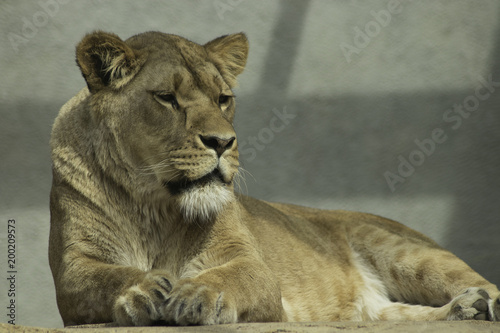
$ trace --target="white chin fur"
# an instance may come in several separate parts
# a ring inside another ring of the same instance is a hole
[[[181,211],[185,219],[190,222],[196,220],[206,221],[221,212],[225,205],[234,198],[233,193],[226,187],[216,183],[210,183],[200,187],[195,187],[188,190],[180,196],[179,201]]]

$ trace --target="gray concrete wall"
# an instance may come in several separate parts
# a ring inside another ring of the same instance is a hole
[[[49,221],[48,200],[51,178],[48,142],[52,123],[61,105],[85,85],[74,60],[74,47],[85,33],[98,29],[114,32],[124,38],[150,29],[179,34],[201,44],[222,34],[243,31],[247,33],[251,46],[248,67],[240,79],[236,125],[239,137],[242,165],[248,172],[242,191],[258,198],[335,209],[348,209],[376,213],[399,221],[429,235],[445,247],[453,251],[491,281],[500,284],[499,213],[500,84],[486,86],[484,80],[500,81],[500,32],[499,28],[500,2],[464,0],[393,1],[260,1],[252,0],[158,1],[2,0],[0,4],[0,229],[0,309],[0,322],[6,322],[7,290],[7,220],[16,219],[16,286],[17,324],[58,327],[62,325],[57,310],[47,256]],[[274,118],[285,113],[289,116],[276,128]]]

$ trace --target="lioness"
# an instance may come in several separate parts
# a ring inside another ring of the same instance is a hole
[[[51,199],[50,264],[56,288],[58,306],[65,325],[112,322],[122,325],[181,324],[211,324],[271,321],[420,320],[500,319],[499,290],[459,259],[423,235],[400,224],[374,215],[343,211],[328,211],[261,201],[235,193],[233,186],[238,169],[238,145],[233,126],[235,99],[232,90],[246,63],[249,43],[243,33],[219,37],[202,46],[181,37],[157,32],[146,32],[123,41],[116,35],[98,31],[85,36],[76,48],[77,62],[88,85],[63,106],[54,124],[51,141],[53,168]]]

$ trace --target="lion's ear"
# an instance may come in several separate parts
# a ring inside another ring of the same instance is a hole
[[[85,36],[76,48],[76,54],[77,62],[91,92],[95,92],[107,86],[116,89],[120,88],[132,79],[139,69],[141,64],[138,54],[116,35],[100,31],[97,31]]]
[[[204,45],[211,59],[217,67],[228,84],[232,87],[236,85],[236,76],[243,72],[247,59],[249,46],[248,41],[244,33],[238,33],[236,34],[228,35],[217,38]]]

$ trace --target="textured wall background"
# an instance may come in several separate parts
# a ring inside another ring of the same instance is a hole
[[[7,305],[7,219],[15,219],[17,228],[17,324],[61,327],[47,256],[49,222],[48,199],[51,177],[48,143],[52,124],[60,106],[85,85],[74,60],[74,47],[85,33],[98,29],[114,32],[124,38],[150,29],[179,34],[201,44],[222,34],[243,31],[247,33],[251,46],[247,69],[239,79],[237,124],[242,164],[248,173],[244,192],[259,198],[334,209],[347,209],[371,212],[397,220],[431,236],[443,246],[453,251],[491,281],[500,284],[499,217],[500,71],[500,2],[492,0],[362,1],[262,1],[256,0],[156,1],[4,0],[0,2],[0,202],[0,278],[0,321],[8,322],[4,312]]]

